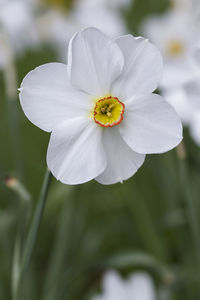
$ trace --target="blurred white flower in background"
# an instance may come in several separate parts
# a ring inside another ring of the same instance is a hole
[[[127,179],[133,175],[143,163],[147,153],[159,153],[167,151],[176,146],[182,140],[182,125],[177,115],[171,106],[160,96],[151,93],[156,89],[162,73],[162,58],[156,47],[143,38],[135,38],[130,35],[122,36],[114,40],[95,28],[89,28],[78,33],[70,40],[68,54],[68,65],[56,63],[47,64],[39,67],[29,73],[22,82],[20,92],[20,101],[24,112],[31,122],[46,131],[52,132],[47,154],[47,164],[53,175],[63,183],[72,184],[78,184],[86,182],[94,178],[102,184],[113,184]]]
[[[197,87],[193,89],[192,87],[193,83],[191,81],[185,88],[175,89],[163,92],[163,95],[168,102],[172,105],[180,117],[184,125],[186,125],[189,129],[191,136],[195,142],[199,145],[200,145],[200,109],[199,107],[200,103],[199,99],[200,95],[199,87]],[[198,102],[196,102],[197,99]]]
[[[91,3],[87,0],[80,0],[74,3],[76,4],[73,11],[72,9],[72,19],[78,24],[79,28],[77,30],[83,29],[86,27],[95,27],[108,34],[114,36],[126,33],[127,29],[123,18],[117,9],[111,9],[106,5],[108,2],[103,1],[98,5],[95,0]],[[96,3],[96,5],[93,4]]]
[[[149,17],[144,23],[141,30],[145,36],[158,46],[162,53],[164,57],[164,63],[165,65],[164,70],[163,79],[160,86],[166,89],[179,87],[190,80],[194,77],[197,71],[192,55],[198,39],[200,35],[195,25],[192,14],[186,11],[172,10],[162,15]]]
[[[156,300],[156,294],[154,284],[152,279],[148,273],[142,272],[136,272],[132,274],[126,279],[122,279],[120,275],[115,271],[108,271],[103,278],[103,289],[102,294],[91,299],[94,300]]]
[[[174,107],[179,116],[180,116],[183,123],[185,125],[189,126],[190,123],[193,117],[194,111],[193,107],[192,106],[189,102],[187,98],[187,96],[183,88],[178,88],[180,89],[176,89],[164,90],[162,93],[163,97]]]
[[[38,36],[34,19],[32,3],[30,1],[18,0],[0,0],[0,28],[1,34],[6,34],[6,38],[8,38],[13,52],[17,53],[21,53],[26,47],[34,47],[38,42]]]
[[[196,143],[200,146],[200,48],[199,45],[194,53],[194,60],[195,60],[198,67],[199,71],[194,78],[183,86],[183,91],[185,95],[187,101],[188,111],[188,115],[190,115],[189,122],[189,124],[191,135]]]
[[[55,49],[62,60],[66,60],[66,46],[71,36],[79,30],[92,26],[96,27],[112,36],[121,35],[126,33],[126,26],[123,18],[119,10],[130,4],[130,0],[113,0],[108,2],[103,0],[102,1],[94,0],[80,0],[74,1],[72,8],[66,11],[53,7],[46,5],[40,0],[0,0],[0,30],[5,32],[9,40],[9,43],[13,53],[18,54],[28,47],[33,47],[42,43],[47,43],[55,46]],[[0,65],[1,67],[5,59],[3,52],[7,53],[5,49],[0,52]],[[2,40],[0,37],[0,44]],[[4,44],[3,49],[6,48]]]
[[[40,36],[41,41],[42,41],[51,45],[54,46],[55,49],[60,59],[64,61],[66,60],[66,48],[72,33],[77,31],[76,30],[76,25],[74,21],[73,23],[70,17],[70,16],[53,9],[48,9],[43,12],[43,13],[38,15],[37,20],[38,31]]]
[[[164,57],[164,75],[160,85],[161,92],[165,98],[175,109],[183,121],[184,125],[188,126],[192,137],[196,143],[200,145],[200,60],[200,34],[199,30],[200,20],[199,15],[200,1],[190,0],[173,0],[173,9],[163,15],[150,17],[145,21],[142,27],[143,33],[159,47]]]
[[[111,36],[121,35],[126,33],[126,26],[124,21],[122,17],[117,9],[113,10],[106,6],[107,1],[89,0],[79,0],[75,1],[74,5],[71,10],[66,13],[62,13],[57,10],[48,10],[42,15],[38,19],[38,28],[42,39],[54,45],[58,51],[59,55],[62,60],[66,61],[66,46],[71,36],[79,30],[89,27],[95,27],[108,34]]]

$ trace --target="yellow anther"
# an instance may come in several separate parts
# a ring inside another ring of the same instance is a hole
[[[107,106],[106,108],[105,106],[101,108],[101,112],[104,113],[106,112]]]
[[[112,116],[111,112],[108,111],[107,114],[108,117],[111,117]]]
[[[114,105],[113,103],[109,105],[110,110],[111,109],[115,107],[115,103]]]

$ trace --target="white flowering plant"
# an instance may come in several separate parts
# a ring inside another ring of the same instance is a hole
[[[199,100],[200,60],[198,24],[199,20],[199,5],[197,0],[148,1],[144,0],[69,0],[0,0],[0,135],[1,139],[0,158],[0,300],[64,300],[136,300],[190,300],[199,298],[199,285],[198,276],[200,268],[199,254],[200,250],[199,170],[200,166],[199,154],[200,126]]]

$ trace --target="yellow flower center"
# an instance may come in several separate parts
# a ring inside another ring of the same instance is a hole
[[[124,109],[125,111],[125,105],[121,102],[120,102],[118,98],[110,96],[98,100],[96,103],[94,110],[94,121],[98,124],[103,127],[112,127],[116,125],[120,124],[123,119]]]
[[[168,52],[171,56],[178,56],[182,54],[183,54],[183,53],[185,49],[184,45],[181,41],[173,40],[168,44],[167,50]]]

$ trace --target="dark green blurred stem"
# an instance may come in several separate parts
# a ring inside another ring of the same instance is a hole
[[[185,151],[184,146],[182,143],[177,149],[177,155],[179,159],[179,169],[180,177],[182,192],[182,196],[185,201],[186,209],[186,213],[188,218],[188,222],[190,227],[191,234],[194,250],[195,260],[198,265],[198,271],[200,271],[200,231],[197,212],[195,206],[193,194],[191,188],[190,182],[188,177],[189,175],[189,171],[187,167],[186,160],[186,155]]]
[[[42,219],[45,206],[48,193],[51,181],[52,176],[49,170],[47,169],[43,183],[40,195],[34,215],[32,221],[28,234],[23,253],[20,273],[18,283],[16,290],[15,295],[13,299],[18,300],[22,299],[21,296],[23,288],[23,281],[27,271],[30,264],[31,259],[36,242],[39,231],[40,224]]]
[[[72,229],[75,216],[76,204],[75,198],[76,198],[79,187],[75,190],[72,190],[68,196],[67,194],[68,201],[66,201],[60,213],[58,229],[56,236],[56,239],[54,243],[54,246],[51,253],[49,265],[47,275],[45,279],[44,291],[42,299],[47,300],[52,300],[56,299],[56,293],[61,279],[60,276],[62,268],[63,263],[67,258],[69,250],[69,245],[71,246],[72,242],[71,241],[71,236],[70,232]],[[67,280],[67,276],[65,276],[65,280]]]
[[[23,241],[24,235],[26,231],[28,222],[30,216],[31,208],[31,196],[27,189],[26,188],[17,178],[10,176],[7,175],[5,178],[5,185],[15,193],[18,197],[18,207],[16,227],[16,236],[13,256],[12,269],[12,295],[13,299],[16,293],[16,289],[17,289],[20,272],[20,266],[21,246]]]
[[[18,104],[17,97],[18,99],[17,91],[17,87],[16,70],[14,60],[14,56],[10,42],[6,34],[7,33],[2,32],[4,44],[3,42],[3,50],[5,53],[5,63],[3,71],[6,99],[7,113],[8,123],[10,134],[9,132],[10,139],[10,143],[14,166],[16,170],[18,170],[21,176],[23,175],[23,163],[21,147],[21,141],[20,130]]]

